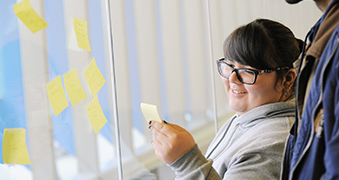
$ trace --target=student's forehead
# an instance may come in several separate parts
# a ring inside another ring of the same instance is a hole
[[[235,60],[232,60],[225,58],[225,62],[229,64],[245,68],[257,69],[253,67],[246,64],[241,63]]]

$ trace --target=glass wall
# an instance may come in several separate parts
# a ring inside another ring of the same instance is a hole
[[[152,136],[148,129],[148,123],[143,116],[140,107],[141,102],[156,105],[161,118],[172,123],[179,124],[192,133],[203,153],[218,129],[233,113],[229,106],[223,86],[215,69],[215,60],[223,56],[222,45],[227,35],[237,27],[258,18],[269,18],[282,22],[291,28],[297,37],[302,38],[321,14],[313,3],[306,1],[294,6],[289,5],[283,0],[210,0],[66,0],[62,1],[42,0],[8,0],[0,2],[0,174],[5,179],[52,179],[92,179],[174,179],[174,174],[155,156],[151,143]]]

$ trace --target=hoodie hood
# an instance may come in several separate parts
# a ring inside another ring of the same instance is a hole
[[[244,126],[251,126],[252,122],[255,125],[256,121],[266,119],[270,120],[274,118],[289,117],[294,117],[295,115],[295,109],[294,104],[295,100],[296,99],[292,98],[285,102],[272,103],[260,106],[253,109],[237,117],[236,122]]]

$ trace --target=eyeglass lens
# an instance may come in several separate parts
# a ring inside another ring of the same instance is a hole
[[[220,75],[224,76],[223,77],[228,79],[231,75],[234,70],[240,82],[245,83],[251,84],[254,83],[256,77],[256,73],[253,70],[244,68],[235,69],[228,65],[228,64],[221,62],[218,63],[218,68]]]

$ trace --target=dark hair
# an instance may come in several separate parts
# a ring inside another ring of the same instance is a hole
[[[224,55],[227,60],[234,61],[240,64],[250,66],[259,70],[268,69],[273,69],[279,67],[288,67],[293,68],[294,61],[298,59],[301,51],[300,46],[300,42],[302,45],[302,40],[296,39],[292,31],[281,23],[266,19],[257,19],[248,24],[240,27],[233,31],[227,38],[224,43]],[[277,82],[282,79],[283,75],[289,70],[276,71],[278,75]]]

